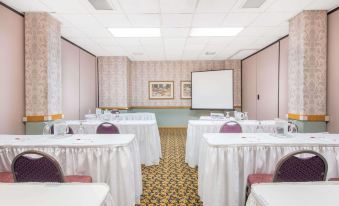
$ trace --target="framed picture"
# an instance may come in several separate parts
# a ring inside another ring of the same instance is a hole
[[[191,99],[192,97],[191,98],[192,86],[191,81],[181,81],[181,99]]]
[[[174,81],[149,81],[149,99],[174,99]]]

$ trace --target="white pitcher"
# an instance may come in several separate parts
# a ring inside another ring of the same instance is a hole
[[[245,116],[245,114],[241,112],[235,111],[234,110],[234,115],[236,120],[243,120]]]

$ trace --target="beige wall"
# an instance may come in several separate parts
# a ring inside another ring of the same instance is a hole
[[[288,109],[288,59],[288,36],[280,41],[280,50],[279,71],[279,118],[286,119],[287,119]]]
[[[241,106],[241,66],[240,61],[234,60],[232,61],[139,61],[131,62],[130,75],[130,81],[129,86],[131,87],[130,92],[131,92],[129,104],[131,106],[141,107],[175,106],[190,106],[192,101],[180,98],[180,81],[191,81],[191,72],[194,71],[217,70],[226,69],[234,69],[234,106]],[[149,97],[148,85],[149,81],[174,81],[174,100],[150,100]]]
[[[339,86],[339,9],[335,12],[331,13],[328,17],[328,62],[327,85],[327,113],[330,117],[330,120],[328,124],[328,132],[339,133],[339,90],[338,92]]]
[[[90,110],[94,112],[96,105],[96,57],[90,54],[76,46],[65,40],[62,40],[62,60],[62,82],[63,112],[66,119],[84,119],[84,115]]]
[[[0,102],[0,134],[24,134],[25,127],[22,120],[25,114],[24,110],[25,106],[24,104],[25,100],[24,89],[24,18],[17,14],[0,5]]]

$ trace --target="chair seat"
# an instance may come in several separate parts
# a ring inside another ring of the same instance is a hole
[[[64,176],[64,182],[69,183],[77,182],[82,183],[92,183],[92,177],[90,176],[84,176],[76,175],[72,175],[70,176]]]
[[[14,181],[14,180],[13,176],[11,172],[0,172],[0,182],[5,183],[13,183]]]
[[[329,181],[339,181],[339,178],[330,178]]]
[[[261,183],[268,183],[273,182],[273,175],[271,174],[250,174],[248,177],[247,182],[249,187],[250,186],[254,184]]]

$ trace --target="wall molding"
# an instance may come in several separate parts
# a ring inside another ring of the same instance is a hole
[[[307,121],[329,121],[329,116],[323,115],[311,115],[299,114],[295,114],[289,113],[288,115],[288,119],[296,120]]]
[[[63,119],[64,117],[64,115],[62,114],[55,114],[51,115],[44,115],[28,116],[24,117],[23,120],[25,122],[41,122],[54,120]]]

